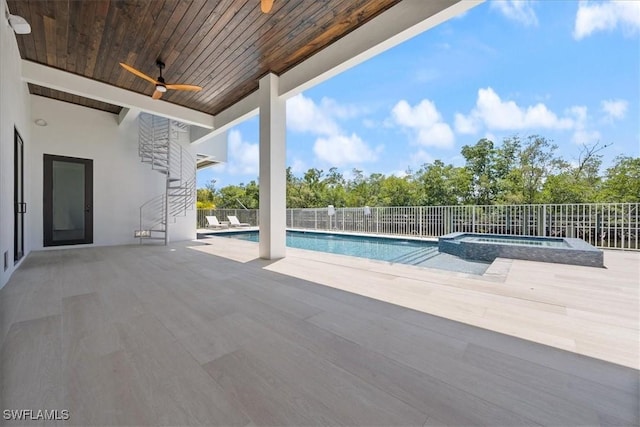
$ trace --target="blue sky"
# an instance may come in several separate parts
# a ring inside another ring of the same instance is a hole
[[[568,160],[577,159],[582,144],[613,144],[603,151],[605,168],[619,154],[640,156],[640,1],[558,1],[489,1],[287,101],[287,163],[299,177],[311,166],[327,171],[334,165],[348,177],[354,167],[367,173],[401,174],[409,167],[415,170],[423,164],[438,159],[458,165],[464,164],[460,149],[486,136],[498,144],[506,137],[538,134],[552,140],[560,147],[558,153]],[[215,178],[217,187],[258,180],[258,120],[256,116],[229,131],[228,163],[198,172],[198,187]]]

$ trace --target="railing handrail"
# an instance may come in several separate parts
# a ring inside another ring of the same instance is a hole
[[[142,241],[143,234],[150,238],[150,231],[164,234],[164,243],[168,243],[169,223],[169,217],[185,216],[188,209],[193,209],[195,202],[196,167],[195,160],[179,141],[189,130],[188,125],[166,118],[157,116],[147,113],[141,113],[139,119],[138,152],[143,162],[151,164],[151,168],[165,174],[165,192],[145,202],[140,208],[140,228],[138,232]],[[154,230],[158,225],[162,226]]]
[[[335,230],[360,233],[436,237],[456,231],[535,236],[549,236],[580,237],[597,247],[640,250],[640,203],[624,202],[619,203],[492,205],[411,206],[403,207],[367,207],[355,207],[335,208],[335,214],[329,218],[327,207],[315,208],[289,208],[286,212],[287,227],[296,229]],[[205,215],[217,215],[222,219],[227,213],[243,217],[242,221],[258,225],[258,209],[198,209],[198,227],[205,228]]]

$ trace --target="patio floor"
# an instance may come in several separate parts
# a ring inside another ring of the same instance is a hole
[[[60,425],[429,425],[638,425],[638,298],[640,253],[607,251],[604,269],[513,261],[497,261],[483,277],[290,249],[286,259],[272,262],[256,259],[256,243],[217,237],[200,242],[178,243],[168,246],[127,246],[33,252],[0,293],[1,409],[70,410],[70,419]]]

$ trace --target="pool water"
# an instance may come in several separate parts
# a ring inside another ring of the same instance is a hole
[[[286,244],[289,247],[358,257],[417,266],[478,275],[484,274],[490,263],[479,261],[466,260],[444,253],[439,252],[437,242],[424,241],[378,237],[361,236],[295,231],[287,231]],[[255,242],[259,242],[259,235],[257,231],[248,232],[231,232],[216,234],[218,236],[233,238]]]
[[[416,265],[438,254],[437,242],[416,241],[375,237],[341,235],[321,233],[312,233],[292,231],[287,231],[286,243],[288,247],[360,257],[385,261]],[[247,241],[258,242],[258,232],[243,232],[241,233],[225,233],[223,236]]]
[[[490,237],[468,236],[470,237],[465,237],[460,241],[465,241],[487,243],[505,244],[510,245],[548,247],[569,247],[569,245],[564,241],[560,239],[556,240],[549,239],[545,240],[541,239],[537,239],[533,237],[528,239],[516,238],[506,236],[494,237]]]

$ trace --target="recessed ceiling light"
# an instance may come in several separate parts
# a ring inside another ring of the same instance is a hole
[[[39,118],[35,120],[34,123],[39,126],[47,126],[48,123],[43,119],[41,118]]]

